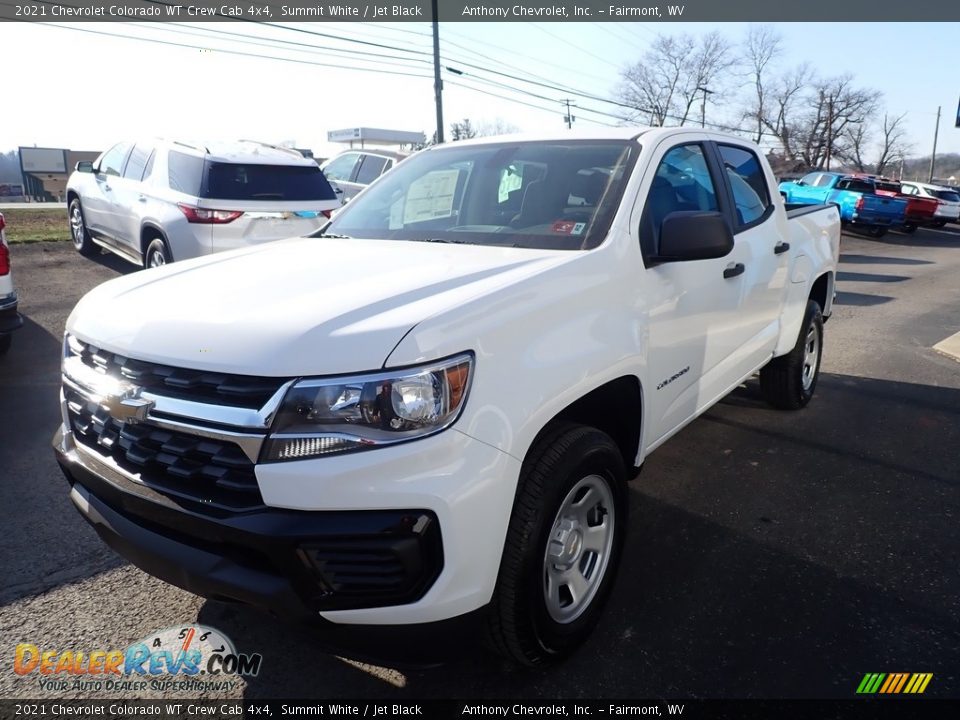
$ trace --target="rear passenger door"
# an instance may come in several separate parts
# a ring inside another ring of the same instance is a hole
[[[751,148],[730,143],[713,144],[718,162],[724,173],[738,262],[742,262],[745,268],[740,280],[742,295],[738,314],[743,325],[743,345],[737,350],[744,357],[736,364],[746,372],[772,355],[779,333],[780,310],[787,287],[789,244],[783,242],[784,228],[778,227],[770,185],[762,163]]]
[[[149,200],[144,190],[142,181],[153,151],[150,145],[136,144],[130,153],[125,164],[121,177],[114,181],[112,202],[113,208],[112,217],[114,224],[114,234],[116,241],[135,253],[139,253],[140,221]]]

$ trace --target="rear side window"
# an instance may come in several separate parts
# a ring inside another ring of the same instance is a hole
[[[199,196],[204,162],[203,158],[171,150],[168,157],[168,173],[169,185],[171,189],[193,196]]]
[[[318,166],[243,164],[215,162],[207,161],[205,178],[200,195],[205,198],[228,200],[245,200],[308,201],[337,199],[334,191]]]
[[[932,193],[938,198],[950,202],[956,202],[960,201],[960,195],[953,191],[937,190]]]
[[[142,179],[146,165],[151,153],[151,148],[147,146],[137,145],[132,151],[125,167],[123,177],[132,180],[139,181]]]
[[[859,180],[853,179],[851,180],[843,180],[839,181],[836,187],[839,190],[846,190],[866,194],[875,194],[874,185],[871,183]]]
[[[379,156],[370,155],[366,155],[362,157],[361,163],[356,175],[355,182],[366,185],[370,183],[382,174],[387,159]]]
[[[771,204],[766,179],[759,161],[755,154],[747,149],[726,145],[717,145],[732,191],[739,226],[747,225],[760,219]]]

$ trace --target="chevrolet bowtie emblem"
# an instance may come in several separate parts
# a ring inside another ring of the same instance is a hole
[[[133,424],[146,420],[149,412],[155,405],[154,401],[140,398],[140,387],[118,395],[108,395],[102,399],[101,405],[113,419],[119,422]]]

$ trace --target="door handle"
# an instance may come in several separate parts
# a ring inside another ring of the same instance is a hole
[[[138,201],[141,202],[146,202],[147,200],[146,196],[142,195],[139,195],[138,197]]]
[[[111,189],[111,188],[108,184],[104,184],[103,189],[106,191],[110,191]]]
[[[742,274],[745,270],[745,265],[742,263],[737,263],[733,266],[724,269],[723,276],[726,280],[737,276]]]
[[[785,242],[780,242],[775,246],[774,251],[775,254],[778,255],[789,250],[790,248],[790,244]]]

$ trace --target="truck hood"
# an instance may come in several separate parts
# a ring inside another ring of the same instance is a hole
[[[135,272],[100,285],[82,298],[67,320],[67,331],[98,347],[133,358],[175,366],[256,376],[285,377],[349,373],[378,369],[405,334],[423,319],[572,259],[578,253],[435,243],[323,238],[296,238],[172,264],[155,270]]]

